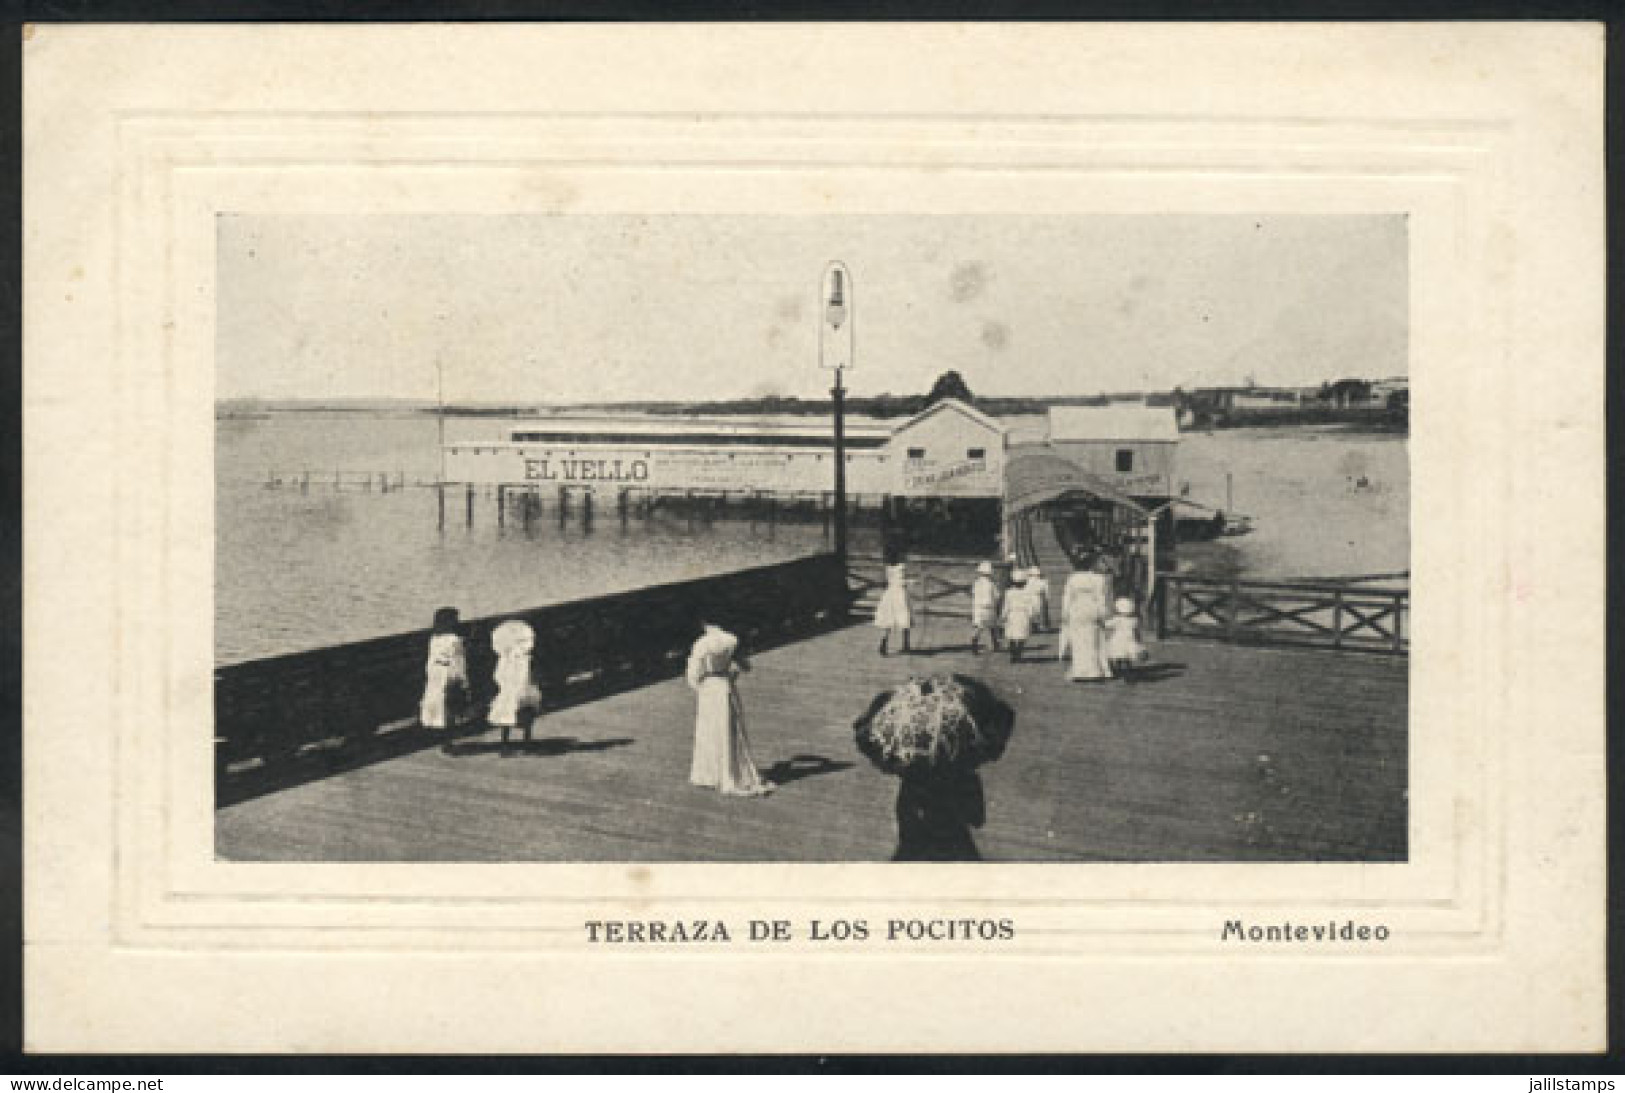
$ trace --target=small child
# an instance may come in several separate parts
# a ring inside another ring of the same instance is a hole
[[[426,728],[441,729],[454,728],[459,722],[468,700],[468,683],[465,651],[461,631],[459,613],[456,608],[442,607],[435,612],[425,671],[426,683],[420,704],[419,723]]]
[[[1005,638],[1008,645],[1011,663],[1020,663],[1026,641],[1031,635],[1034,612],[1033,593],[1029,577],[1018,569],[1012,573],[1012,586],[1006,594],[1004,600],[1002,620]]]
[[[973,628],[971,638],[971,651],[974,655],[980,652],[980,641],[984,629],[988,632],[994,652],[1000,649],[998,632],[1001,595],[993,577],[993,568],[990,562],[984,561],[978,565],[971,589],[971,620]]]
[[[533,720],[541,704],[541,694],[535,682],[531,658],[534,647],[534,632],[528,624],[518,620],[509,620],[499,625],[492,633],[492,647],[499,658],[493,676],[498,692],[490,705],[488,723],[501,728],[502,754],[509,754],[510,732],[517,727],[523,730],[524,743],[530,743]]]
[[[1106,631],[1106,651],[1113,673],[1127,683],[1133,682],[1139,668],[1148,658],[1148,653],[1140,638],[1139,620],[1133,600],[1127,597],[1119,597],[1115,602],[1113,615],[1103,624]]]

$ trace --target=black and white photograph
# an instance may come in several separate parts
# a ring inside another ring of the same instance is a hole
[[[217,217],[215,652],[216,854],[226,861],[466,862],[1402,862],[1408,857],[1408,221],[1404,215],[221,215]]]
[[[41,27],[25,45],[25,602],[25,786],[27,1042],[44,1051],[556,1054],[1586,1051],[1606,1041],[1602,38],[1584,25],[503,25]]]

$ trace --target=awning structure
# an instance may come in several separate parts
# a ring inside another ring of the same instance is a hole
[[[1137,558],[1143,580],[1142,603],[1148,603],[1156,585],[1157,515],[1166,505],[1153,510],[1049,447],[1011,448],[1005,460],[1004,513],[1006,524],[1006,547],[1033,559],[1038,552],[1034,538],[1041,516],[1038,507],[1069,496],[1086,495],[1104,502],[1110,507],[1107,523],[1134,532],[1127,540],[1116,540],[1123,551]]]
[[[1143,505],[1072,461],[1047,448],[1036,448],[1031,450],[1012,449],[1007,455],[1005,464],[1004,509],[1007,518],[1073,493],[1087,493],[1132,511],[1143,519],[1151,515]]]

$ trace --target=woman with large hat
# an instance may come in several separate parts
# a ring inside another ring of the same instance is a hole
[[[978,766],[1001,757],[1014,728],[1014,711],[979,680],[961,675],[936,675],[908,680],[903,686],[879,694],[854,724],[855,745],[878,768],[901,779],[895,808],[899,838],[893,861],[961,861],[981,859],[972,831],[985,823],[985,801]]]
[[[442,607],[435,612],[425,668],[425,688],[420,702],[419,723],[426,728],[443,729],[455,727],[468,698],[468,683],[466,655],[458,609],[451,607]]]
[[[511,734],[517,729],[525,746],[531,744],[533,724],[541,706],[542,696],[536,681],[533,659],[535,634],[531,626],[522,620],[510,619],[499,624],[492,632],[491,643],[497,659],[492,678],[496,691],[487,715],[488,724],[500,729],[502,754],[509,754]]]

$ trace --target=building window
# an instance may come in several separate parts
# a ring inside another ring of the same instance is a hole
[[[907,451],[907,458],[910,460],[924,460],[926,452],[924,448],[909,448]]]
[[[1126,473],[1133,471],[1133,458],[1134,454],[1131,449],[1118,449],[1116,452],[1116,470],[1120,473]]]
[[[972,460],[985,460],[985,448],[971,448],[967,450],[967,459]]]

